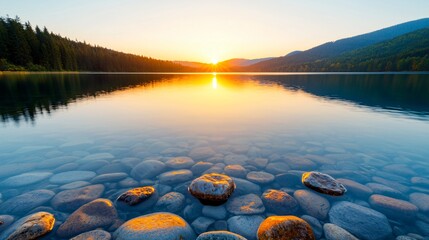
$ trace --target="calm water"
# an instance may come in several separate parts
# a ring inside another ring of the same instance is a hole
[[[122,192],[133,187],[156,184],[161,194],[176,192],[184,194],[185,200],[170,210],[183,217],[191,224],[198,217],[204,215],[198,202],[185,191],[188,183],[202,173],[192,168],[193,177],[182,176],[172,183],[160,183],[157,177],[150,179],[140,179],[130,172],[140,162],[150,159],[166,162],[172,157],[191,156],[195,162],[209,162],[206,171],[223,172],[226,165],[241,164],[245,172],[234,172],[238,178],[246,179],[245,173],[252,171],[264,171],[276,176],[285,173],[300,175],[300,171],[319,171],[327,173],[336,178],[346,178],[371,187],[373,192],[410,202],[409,195],[416,192],[429,194],[429,74],[382,74],[364,75],[360,74],[242,75],[203,74],[199,75],[149,74],[51,74],[19,75],[0,75],[0,159],[3,166],[0,170],[0,195],[3,202],[37,189],[46,189],[56,194],[68,187],[64,184],[83,180],[79,186],[94,184],[93,176],[53,181],[53,174],[78,170],[93,172],[97,175],[112,173],[125,173],[124,177],[106,178],[101,197],[113,200]],[[399,211],[388,217],[394,236],[412,234],[428,237],[429,214],[421,208],[411,221]],[[4,204],[0,204],[0,214],[12,215],[17,219],[30,213],[36,208],[55,213],[58,227],[72,211],[59,210],[48,197],[39,201],[30,209],[11,210]],[[235,196],[250,193],[260,195],[265,189],[283,189],[292,195],[297,189],[307,189],[293,178],[288,183],[280,177],[271,182],[253,184],[253,188],[236,190]],[[367,197],[349,191],[345,196],[337,198],[326,197],[332,205],[337,201],[344,200],[371,207]],[[235,215],[228,211],[224,216],[210,219],[205,228],[209,230],[228,228],[226,221]],[[119,217],[125,221],[142,214],[166,209],[159,206],[139,213],[119,210]],[[10,180],[17,176],[21,182],[29,171],[46,177],[32,178],[22,185]],[[312,215],[302,207],[295,215]],[[203,231],[200,225],[193,223],[196,233]],[[55,234],[55,230],[45,238],[59,239]],[[193,154],[202,148],[203,158]],[[266,211],[258,214],[264,218],[272,213]],[[327,217],[319,220],[322,224],[330,221]],[[115,228],[103,227],[111,233]],[[174,170],[166,166],[164,172]]]

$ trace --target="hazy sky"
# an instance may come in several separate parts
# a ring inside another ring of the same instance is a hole
[[[162,59],[199,61],[208,62],[214,58],[221,60],[237,57],[252,58],[280,56],[294,50],[304,50],[322,43],[375,30],[392,25],[429,16],[429,0],[266,0],[219,0],[215,1],[201,0],[116,0],[0,0],[0,16],[19,16],[22,21],[30,21],[33,25],[46,26],[50,31],[75,39],[125,52],[138,54]]]

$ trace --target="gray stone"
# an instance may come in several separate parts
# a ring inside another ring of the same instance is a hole
[[[96,185],[92,185],[77,189],[65,190],[56,194],[54,198],[51,201],[51,205],[56,209],[62,211],[69,212],[73,211],[77,209],[81,206],[98,198],[102,195],[105,189],[103,185],[100,184]]]
[[[239,178],[232,178],[236,186],[236,188],[234,192],[234,195],[243,195],[251,193],[258,194],[260,194],[261,190],[260,186],[247,180]]]
[[[210,218],[204,217],[198,217],[198,218],[194,220],[191,224],[195,232],[195,233],[200,234],[206,231],[207,231],[208,227],[215,222],[215,220]]]
[[[95,172],[89,171],[67,171],[69,172],[64,172],[53,175],[49,180],[51,183],[56,184],[65,184],[77,181],[84,181],[92,179],[96,174]]]
[[[289,165],[285,163],[281,162],[276,162],[272,163],[268,163],[265,169],[268,172],[275,175],[278,174],[285,173],[289,171],[290,169]]]
[[[320,239],[322,237],[323,233],[323,228],[319,220],[311,216],[307,215],[303,215],[302,217],[301,215],[301,219],[305,220],[311,227],[313,231],[313,233],[316,238],[316,239]]]
[[[202,214],[205,216],[216,219],[225,219],[227,215],[227,212],[225,207],[223,206],[204,206],[202,209]]]
[[[225,231],[209,231],[211,232],[207,232],[200,234],[196,240],[247,240],[247,239],[237,234],[231,232]]]
[[[29,173],[25,173],[10,177],[0,182],[0,186],[5,187],[11,188],[16,187],[21,187],[26,186],[40,182],[50,177],[53,174],[50,172],[27,172]]]
[[[358,238],[357,238],[350,233],[348,232],[344,229],[334,224],[326,223],[328,224],[324,224],[323,228],[326,240],[358,240]]]
[[[429,213],[429,196],[428,194],[420,193],[414,193],[410,194],[410,199],[411,203],[412,203],[418,207],[420,211],[427,213]]]
[[[222,204],[227,201],[230,196],[233,192],[236,186],[233,180],[229,177],[222,174],[212,173],[210,174],[205,174],[202,176],[193,180],[189,186],[188,191],[195,197],[200,200],[203,204],[214,205],[218,205]]]
[[[311,189],[320,193],[321,193],[333,196],[339,196],[343,195],[346,191],[346,188],[332,177],[326,174],[318,172],[307,172],[303,173],[302,177],[302,181],[304,185]]]
[[[245,195],[233,198],[227,203],[227,211],[236,215],[246,215],[259,214],[264,212],[265,208],[262,201],[257,195],[253,194],[249,194]]]
[[[228,219],[228,229],[232,232],[240,235],[244,237],[249,240],[256,240],[257,238],[257,233],[259,225],[264,221],[264,218],[260,216],[256,215],[254,216],[235,216]]]
[[[226,165],[224,169],[225,174],[226,174],[233,177],[243,178],[247,176],[246,175],[247,173],[245,168],[240,165]]]
[[[398,198],[405,199],[405,196],[399,191],[390,187],[381,184],[375,183],[367,183],[366,186],[370,188],[376,194],[384,195],[387,196],[395,198]]]
[[[226,156],[224,160],[225,164],[230,165],[245,165],[249,159],[248,157],[244,155],[234,154],[230,154]]]
[[[55,223],[55,219],[53,214],[45,212],[38,212],[22,218],[18,220],[8,228],[0,234],[0,239],[15,240],[28,240],[37,239],[42,236],[50,232],[53,228]]]
[[[95,153],[97,154],[92,154],[87,156],[82,159],[81,160],[80,162],[94,161],[97,160],[107,160],[112,159],[115,157],[112,154],[108,153]]]
[[[172,184],[176,185],[178,183],[185,182],[191,180],[193,177],[193,173],[189,170],[176,170],[172,171],[166,172],[160,175],[159,176],[159,180],[161,184],[168,184],[166,185]]]
[[[348,192],[360,198],[366,199],[371,195],[373,194],[373,190],[368,187],[364,185],[349,179],[337,179],[337,181],[346,187]]]
[[[299,205],[297,201],[291,196],[287,193],[283,191],[271,189],[267,189],[262,195],[262,200],[264,204],[264,205],[269,212],[281,215],[288,215],[296,213],[299,208]]]
[[[189,154],[189,157],[196,160],[203,160],[214,156],[216,153],[212,148],[208,147],[199,147],[192,149]]]
[[[23,214],[27,213],[33,209],[42,205],[47,202],[53,197],[54,197],[55,193],[49,190],[43,190],[37,190],[31,191],[15,197],[11,198],[4,202],[0,206],[0,212],[8,214]]]
[[[69,238],[77,235],[83,232],[94,230],[100,227],[105,227],[109,226],[116,220],[117,216],[117,212],[113,204],[110,200],[100,198],[85,204],[79,208],[69,216],[65,222],[58,228],[57,233],[58,236],[64,238]]]
[[[176,192],[171,192],[167,194],[166,194],[159,199],[156,203],[154,207],[155,211],[163,211],[172,212],[174,213],[179,211],[183,209],[185,204],[185,198],[183,194]]]
[[[411,203],[407,201],[396,199],[390,197],[374,194],[369,199],[369,203],[371,204],[372,208],[384,214],[388,217],[395,219],[408,220],[415,220],[418,210],[416,206]]]
[[[115,202],[115,205],[120,209],[132,211],[145,211],[151,208],[157,201],[159,196],[158,192],[155,188],[150,186],[145,186],[147,187],[143,187],[131,189],[123,193],[119,196]]]
[[[0,223],[1,221],[0,228],[0,233],[6,229],[14,222],[15,218],[13,216],[9,215],[0,215]]]
[[[246,177],[249,181],[260,184],[267,184],[271,182],[275,179],[274,175],[271,174],[266,172],[260,171],[251,171],[253,172],[249,172]]]
[[[91,184],[92,183],[90,183],[86,181],[78,181],[70,183],[60,186],[59,189],[62,190],[67,190],[79,188],[87,186]]]
[[[118,173],[112,173],[102,174],[95,177],[91,180],[91,183],[95,184],[98,183],[115,182],[117,182],[124,179],[128,177],[129,176],[125,173],[121,172],[116,172]]]
[[[329,212],[329,218],[330,222],[344,229],[352,234],[358,238],[364,240],[379,240],[388,238],[392,236],[392,230],[386,217],[386,216],[381,213],[371,209],[350,202],[342,201],[335,204],[334,205]]]
[[[171,159],[166,162],[166,166],[171,168],[178,169],[187,169],[194,165],[195,161],[188,157],[176,157]]]
[[[165,164],[159,161],[155,160],[146,160],[137,165],[133,168],[131,172],[131,176],[135,179],[139,180],[144,179],[151,179],[163,172],[164,168],[165,168]]]
[[[298,190],[294,192],[294,197],[298,202],[300,206],[304,211],[307,214],[316,218],[320,220],[322,220],[326,218],[330,207],[329,201],[325,198],[307,190]]]
[[[180,240],[195,239],[196,237],[194,232],[187,222],[180,217],[174,214],[161,212],[159,213],[155,213],[142,216],[132,219],[126,222],[117,229],[113,234],[114,239],[119,240],[137,240],[146,239],[169,240]]]
[[[109,240],[111,239],[111,235],[110,233],[103,230],[91,230],[93,231],[86,232],[78,235],[70,239],[71,240]]]
[[[191,167],[191,171],[195,174],[193,175],[201,175],[201,174],[209,169],[214,166],[214,164],[209,162],[199,162],[197,163]]]

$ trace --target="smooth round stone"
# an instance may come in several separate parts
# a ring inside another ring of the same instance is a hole
[[[201,203],[211,205],[219,205],[225,203],[233,192],[235,188],[235,184],[233,180],[229,176],[215,173],[205,174],[202,176],[193,180],[189,186],[188,191],[195,197],[200,200]]]
[[[414,193],[410,194],[410,199],[411,203],[412,203],[418,207],[420,211],[427,213],[429,213],[429,196],[428,194],[420,193]]]
[[[266,171],[272,174],[279,174],[288,172],[290,169],[289,165],[283,162],[274,162],[272,163],[268,163],[265,169],[265,171]]]
[[[93,161],[98,160],[107,160],[112,159],[115,157],[112,154],[108,153],[97,153],[95,154],[91,154],[87,156],[85,156],[82,160],[81,158],[81,162]]]
[[[215,220],[210,218],[204,217],[198,217],[198,218],[194,220],[191,224],[192,228],[194,229],[195,233],[200,234],[206,231],[207,231],[208,227],[215,222]]]
[[[410,191],[410,187],[406,186],[403,184],[402,184],[397,180],[388,180],[382,177],[373,176],[372,179],[373,181],[384,185],[397,190],[402,193],[405,193]]]
[[[247,239],[237,234],[227,231],[209,231],[211,232],[206,232],[199,235],[196,240],[247,240]]]
[[[65,184],[77,181],[84,181],[89,180],[96,176],[96,173],[91,171],[67,171],[69,172],[64,172],[53,175],[49,180],[50,183],[57,184]]]
[[[247,172],[245,168],[240,165],[226,165],[224,169],[225,174],[229,175],[229,176],[242,178],[246,177]]]
[[[95,184],[98,183],[113,182],[117,182],[124,179],[128,177],[128,174],[121,172],[117,172],[119,173],[112,173],[102,174],[95,177],[90,181]]]
[[[358,238],[357,238],[350,233],[348,232],[344,229],[334,224],[326,223],[323,227],[324,233],[326,240],[358,240]]]
[[[216,153],[212,148],[208,147],[199,147],[192,149],[189,154],[189,157],[196,160],[203,160],[214,156]]]
[[[264,205],[269,212],[282,215],[292,214],[296,213],[299,208],[299,205],[297,201],[291,196],[287,193],[283,191],[271,189],[268,189],[263,193],[261,198],[262,198]]]
[[[233,198],[227,203],[227,208],[228,212],[229,212],[236,215],[246,215],[259,214],[265,212],[265,208],[261,199],[257,195],[253,194],[248,194],[246,195],[245,195]]]
[[[243,195],[251,193],[260,194],[261,190],[261,187],[258,185],[247,180],[239,178],[232,178],[236,186],[235,190],[234,195]]]
[[[348,192],[356,196],[357,197],[366,199],[367,198],[371,195],[373,194],[373,190],[368,187],[364,185],[349,179],[343,179],[345,178],[336,180],[344,186],[345,186]]]
[[[27,172],[29,173],[25,173],[18,175],[10,177],[0,182],[0,186],[5,187],[11,188],[12,187],[21,187],[37,183],[42,181],[52,176],[52,172]]]
[[[389,197],[375,194],[369,198],[369,202],[372,208],[384,214],[388,217],[396,219],[406,220],[410,220],[415,219],[418,211],[418,208],[410,202]]]
[[[329,212],[329,219],[331,223],[336,225],[344,229],[352,234],[358,238],[364,240],[380,240],[392,237],[392,230],[388,221],[387,217],[383,214],[379,212],[372,209],[368,208],[349,202],[343,201],[335,203]]]
[[[299,185],[301,186],[301,177],[303,172],[301,171],[288,171],[287,173],[283,173],[276,175],[276,182],[281,185],[279,186],[288,187],[293,187]]]
[[[155,204],[158,198],[158,194],[155,188],[151,186],[144,186],[146,187],[142,187],[131,189],[127,191],[122,194],[117,198],[116,203],[117,206],[122,205],[122,207],[129,206],[143,205],[143,209],[149,208],[154,204]]]
[[[51,205],[57,210],[62,211],[69,212],[73,211],[77,209],[81,206],[98,198],[103,194],[105,187],[101,183],[96,185],[92,185],[77,189],[65,190],[61,192],[57,193],[51,201]]]
[[[252,216],[234,216],[228,219],[227,224],[228,222],[228,227],[229,231],[233,232],[242,236],[249,240],[256,240],[257,238],[257,234],[258,228],[260,225],[264,220],[264,218],[260,216],[256,215]]]
[[[346,188],[340,183],[330,176],[329,175],[318,172],[305,172],[302,176],[302,181],[304,185],[311,189],[320,193],[321,193],[333,196],[339,196],[343,195],[346,191]]]
[[[185,169],[189,168],[194,165],[195,161],[188,157],[176,157],[171,159],[166,162],[166,166],[171,168],[178,169]]]
[[[214,164],[209,162],[199,162],[192,166],[190,170],[195,174],[193,175],[201,175],[201,174],[209,169],[214,166]]]
[[[382,184],[376,183],[367,183],[366,186],[370,188],[376,194],[378,194],[395,198],[399,198],[403,199],[405,198],[404,194],[403,194],[399,191],[390,187],[386,186]]]
[[[313,231],[313,233],[316,238],[316,239],[320,239],[322,237],[323,233],[323,228],[319,220],[311,216],[307,215],[302,215],[301,218],[309,224]]]
[[[200,216],[201,216],[202,212],[202,206],[201,204],[197,202],[193,202],[192,204],[186,206],[184,209],[183,214],[184,212],[184,217],[188,220],[193,220]]]
[[[8,228],[8,226],[9,226],[14,222],[15,218],[13,216],[9,215],[0,215],[0,223],[1,221],[0,228],[0,232],[1,232]]]
[[[18,220],[8,228],[0,233],[0,239],[15,240],[27,240],[38,239],[42,236],[50,232],[53,228],[55,223],[55,219],[53,214],[46,212],[38,212],[22,218]]]
[[[60,186],[59,189],[62,190],[67,190],[79,188],[87,186],[91,184],[92,183],[90,183],[86,181],[78,181],[70,183]]]
[[[313,232],[309,224],[302,219],[294,216],[272,216],[264,220],[260,225],[257,232],[258,240],[279,240],[298,239],[302,239],[315,240]]]
[[[113,234],[114,239],[119,240],[137,240],[146,239],[169,240],[180,240],[195,239],[196,237],[194,232],[187,222],[180,217],[174,214],[162,212],[137,217],[126,222],[117,229]]]
[[[30,211],[35,208],[40,206],[47,202],[53,197],[54,197],[55,193],[49,190],[43,190],[36,190],[29,192],[23,194],[9,199],[0,205],[0,212],[8,214],[24,214]]]
[[[87,232],[78,235],[70,239],[71,240],[109,240],[111,239],[111,235],[110,233],[103,230],[95,230]]]
[[[249,158],[248,157],[244,155],[234,154],[230,154],[226,156],[224,160],[224,163],[228,165],[245,165],[249,160]]]
[[[102,168],[103,167],[109,164],[111,162],[104,160],[94,160],[96,161],[92,161],[84,163],[79,166],[79,170],[95,171]]]
[[[176,192],[170,192],[161,197],[156,203],[154,207],[155,211],[160,211],[177,212],[181,210],[182,210],[185,204],[185,198],[183,194]]]
[[[209,206],[207,205],[202,208],[202,214],[205,216],[216,219],[225,219],[227,215],[227,212],[224,206]]]
[[[151,179],[163,172],[164,168],[166,167],[164,163],[156,160],[146,160],[137,165],[132,169],[131,174],[132,177],[138,180],[145,179]]]
[[[307,190],[298,190],[294,192],[294,197],[298,202],[300,206],[304,211],[307,214],[316,218],[320,220],[322,220],[326,218],[330,208],[330,204],[328,200],[325,198]]]
[[[317,166],[314,162],[310,160],[300,156],[290,156],[286,157],[286,162],[289,166],[291,169],[298,170],[308,170],[316,168]]]
[[[423,187],[429,188],[429,180],[428,178],[418,177],[412,177],[411,179],[411,183],[414,183],[412,184],[417,185]]]
[[[176,171],[171,171],[163,173],[164,174],[159,175],[159,180],[161,184],[167,184],[167,185],[171,184],[175,184],[191,180],[193,177],[193,173],[189,170],[174,170]]]
[[[266,172],[260,171],[251,171],[253,172],[249,172],[246,177],[249,181],[260,184],[267,184],[271,182],[275,179],[274,175],[271,174]]]
[[[122,188],[126,188],[135,187],[139,186],[139,182],[129,177],[126,178],[122,180],[118,183],[118,186]]]
[[[94,230],[100,227],[105,227],[109,226],[116,220],[117,216],[117,212],[111,201],[107,199],[100,198],[88,203],[84,205],[79,208],[69,216],[63,224],[58,228],[57,233],[58,236],[64,238],[69,238],[77,235],[83,232]]]

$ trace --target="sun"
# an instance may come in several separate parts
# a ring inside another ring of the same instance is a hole
[[[214,65],[218,64],[218,60],[216,58],[212,58],[211,61],[212,64]]]

